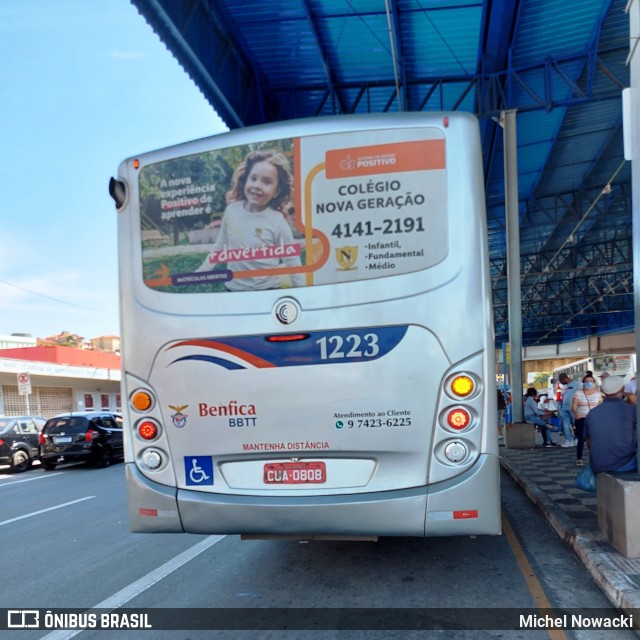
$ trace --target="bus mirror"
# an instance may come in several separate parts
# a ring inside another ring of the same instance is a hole
[[[111,178],[109,184],[109,194],[114,200],[116,204],[117,209],[121,209],[124,204],[126,199],[126,186],[124,182]]]

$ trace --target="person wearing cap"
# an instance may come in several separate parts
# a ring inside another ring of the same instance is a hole
[[[585,439],[590,452],[590,463],[594,473],[605,472],[628,472],[637,471],[637,458],[636,407],[624,401],[624,379],[618,376],[608,376],[602,382],[601,390],[605,397],[603,402],[588,413],[585,419]]]
[[[577,443],[577,438],[574,437],[575,417],[572,408],[574,395],[577,390],[581,389],[581,384],[576,380],[574,380],[565,373],[560,373],[559,380],[563,388],[563,396],[562,405],[560,411],[560,415],[562,427],[565,438],[564,446],[575,446]]]
[[[554,428],[546,422],[544,418],[548,416],[549,412],[538,409],[538,392],[534,387],[529,387],[526,393],[526,400],[524,406],[524,418],[527,423],[535,424],[539,429],[542,435],[544,448],[556,447],[558,445],[553,442],[550,436],[550,432]]]

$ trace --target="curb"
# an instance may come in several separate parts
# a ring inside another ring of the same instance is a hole
[[[599,531],[584,531],[577,528],[571,518],[561,509],[533,482],[527,477],[513,461],[504,456],[500,456],[500,464],[524,491],[534,504],[539,507],[555,531],[571,548],[609,600],[613,606],[629,614],[637,614],[640,609],[640,590],[611,558],[609,552],[603,551],[601,544],[606,542],[604,534]],[[640,620],[634,619],[634,628],[640,629]]]

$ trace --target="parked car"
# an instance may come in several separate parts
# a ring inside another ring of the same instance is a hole
[[[39,454],[41,463],[45,470],[52,470],[60,463],[87,461],[92,462],[100,467],[108,467],[115,459],[124,457],[123,442],[123,421],[120,415],[109,412],[94,411],[83,413],[65,413],[49,419],[43,427],[39,440]]]
[[[33,460],[38,457],[38,451],[39,435],[46,421],[44,418],[31,416],[0,416],[0,464],[9,464],[12,472],[22,472],[28,470]]]

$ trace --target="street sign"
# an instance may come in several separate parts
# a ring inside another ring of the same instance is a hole
[[[18,373],[17,376],[18,389],[19,395],[30,395],[32,392],[30,374],[25,372],[26,373]]]

